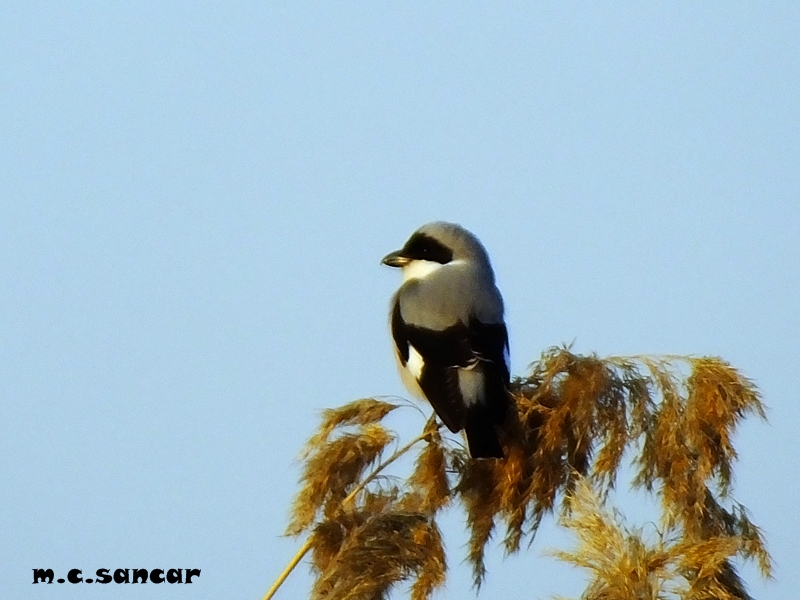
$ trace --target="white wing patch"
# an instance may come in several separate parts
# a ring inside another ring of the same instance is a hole
[[[468,368],[458,368],[458,382],[461,395],[466,406],[471,406],[477,403],[485,403],[484,373],[479,365],[479,361],[475,361]],[[401,376],[407,388],[414,394],[421,397],[425,397],[418,383],[421,377],[424,366],[424,360],[422,356],[413,346],[409,344],[409,357],[404,367],[401,367]]]
[[[421,399],[425,399],[425,395],[419,385],[419,376],[411,372],[408,361],[404,365],[398,350],[395,354],[397,365],[402,382],[411,394]],[[409,346],[409,359],[415,354],[418,358],[414,359],[416,372],[421,374],[422,364],[422,356],[411,346]]]
[[[406,367],[416,380],[419,381],[421,377],[424,364],[423,356],[414,348],[414,346],[409,344],[409,356]]]
[[[458,369],[458,377],[460,392],[466,406],[471,406],[477,403],[484,403],[484,375],[481,369],[474,366],[467,368],[462,368]]]

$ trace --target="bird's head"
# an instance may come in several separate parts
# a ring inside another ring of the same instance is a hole
[[[383,257],[382,264],[403,269],[404,280],[424,278],[445,265],[458,261],[466,263],[474,263],[474,265],[491,273],[488,256],[481,242],[470,232],[457,224],[442,222],[434,222],[424,225],[414,232],[402,248]]]

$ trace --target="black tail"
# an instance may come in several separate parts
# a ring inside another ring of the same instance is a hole
[[[485,406],[478,404],[469,407],[466,417],[465,431],[471,458],[504,458],[504,453],[498,438],[497,428],[491,414]]]

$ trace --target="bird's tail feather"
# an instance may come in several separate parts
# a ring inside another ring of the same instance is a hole
[[[481,405],[475,405],[470,408],[466,416],[465,431],[471,458],[503,458],[504,454],[500,443],[495,425],[487,408]]]

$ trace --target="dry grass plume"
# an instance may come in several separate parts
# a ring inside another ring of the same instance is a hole
[[[576,549],[557,553],[557,557],[588,570],[592,579],[582,598],[589,600],[680,598],[684,600],[749,598],[734,566],[740,560],[755,560],[767,577],[771,562],[759,529],[730,497],[735,451],[732,441],[737,424],[748,414],[765,415],[756,387],[722,359],[712,358],[635,356],[606,358],[576,355],[563,348],[553,348],[532,365],[530,375],[514,381],[511,392],[516,408],[503,429],[504,460],[471,460],[460,444],[442,437],[437,422],[430,420],[419,437],[396,451],[396,437],[381,422],[397,405],[373,399],[360,400],[323,414],[322,424],[303,454],[304,468],[287,533],[311,535],[297,559],[310,548],[315,579],[312,599],[381,599],[398,583],[409,582],[413,600],[427,599],[446,579],[445,551],[436,521],[439,511],[451,504],[462,505],[471,535],[467,551],[478,587],[485,577],[484,557],[493,534],[501,527],[505,552],[519,552],[524,539],[532,540],[542,519],[554,511],[579,540]],[[637,473],[631,484],[659,498],[662,510],[661,533],[648,542],[639,530],[627,528],[606,504],[624,457],[631,457]],[[406,452],[416,452],[416,461],[409,477],[387,476],[387,468]]]

